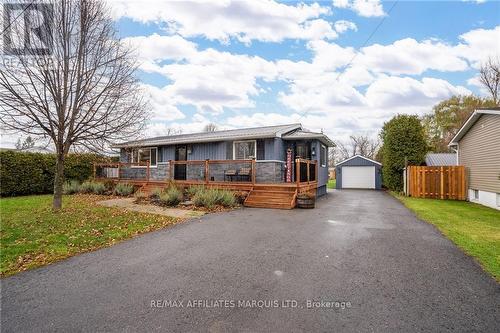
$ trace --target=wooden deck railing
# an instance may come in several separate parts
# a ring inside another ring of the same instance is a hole
[[[94,178],[99,179],[131,179],[146,180],[146,181],[150,179],[150,163],[148,160],[147,162],[129,163],[118,162],[114,163],[95,163],[93,167],[93,174]],[[139,177],[127,177],[127,175],[123,176],[120,173],[128,169],[133,169],[137,167],[137,170],[144,170],[143,175],[142,175],[136,171],[136,175],[139,174]]]
[[[161,162],[154,166],[150,166],[149,162],[143,163],[99,163],[94,165],[94,178],[99,179],[131,180],[146,181],[166,181],[173,180],[180,182],[205,184],[225,182],[232,183],[257,184],[257,163],[256,159],[224,160],[210,160],[198,160],[178,161],[170,160],[167,162]],[[293,181],[298,185],[309,185],[317,182],[318,172],[318,161],[299,158],[295,160],[295,178]],[[281,178],[278,173],[277,179],[270,183],[285,183],[284,174]],[[269,163],[284,163],[279,161],[267,161]],[[266,161],[259,161],[259,164]],[[261,183],[262,179],[258,181]]]
[[[296,175],[295,180],[297,184],[304,183],[310,184],[312,182],[317,182],[318,169],[318,165],[316,160],[311,160],[299,158],[296,160],[295,167]]]
[[[225,181],[250,183],[255,184],[256,180],[256,163],[255,159],[224,160],[208,160],[169,161],[170,175],[170,179],[180,182],[190,182],[207,183]],[[226,173],[230,170],[235,171],[230,176]],[[179,166],[185,166],[185,169],[180,169]],[[178,179],[179,178],[186,178],[186,180]]]

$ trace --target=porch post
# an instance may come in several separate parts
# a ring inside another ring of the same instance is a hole
[[[298,186],[300,182],[300,159],[297,159],[295,160],[296,164],[296,182]]]
[[[148,182],[150,178],[150,162],[148,159],[147,164],[147,171],[146,176]]]
[[[173,165],[172,160],[169,160],[169,180],[173,180],[174,179],[173,170]]]
[[[209,159],[206,159],[205,162],[205,182],[208,186],[209,180]]]
[[[255,158],[252,158],[252,184],[255,184],[256,172],[256,162]]]
[[[121,164],[122,163],[118,162],[117,167],[117,178],[120,179],[120,170]]]
[[[93,166],[93,178],[96,179],[96,164],[94,161]]]
[[[306,162],[307,168],[307,181],[309,185],[310,179],[310,160],[307,160],[307,164]]]

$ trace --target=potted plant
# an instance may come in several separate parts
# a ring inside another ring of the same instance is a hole
[[[315,195],[308,193],[302,193],[297,195],[297,205],[300,209],[301,208],[311,209],[315,207]]]

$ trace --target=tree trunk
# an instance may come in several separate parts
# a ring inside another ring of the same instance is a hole
[[[64,163],[65,159],[64,154],[58,153],[56,161],[56,166],[54,182],[54,187],[53,206],[53,210],[56,211],[60,210],[62,207],[62,196],[63,192],[64,174]]]

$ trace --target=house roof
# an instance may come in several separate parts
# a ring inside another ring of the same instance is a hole
[[[313,132],[301,129],[299,129],[292,132],[283,135],[282,138],[284,140],[310,139],[317,139],[324,144],[329,147],[334,147],[335,143],[323,133],[319,132]]]
[[[457,154],[453,153],[428,153],[425,158],[425,162],[427,166],[453,166],[457,165]]]
[[[351,157],[340,162],[335,165],[338,166],[347,162],[353,159],[357,158],[361,158],[371,162],[379,165],[382,166],[382,164],[381,163],[366,157],[361,155],[355,155]]]
[[[196,133],[157,137],[140,140],[124,142],[111,146],[114,148],[138,147],[149,146],[164,145],[197,143],[235,140],[256,139],[279,137],[294,130],[302,130],[302,125],[298,123],[295,124],[290,124],[274,126],[259,127],[238,129]]]
[[[458,143],[468,131],[482,115],[487,114],[496,115],[500,116],[500,108],[490,108],[486,109],[476,109],[469,117],[449,143],[448,146],[454,146],[458,145]]]

